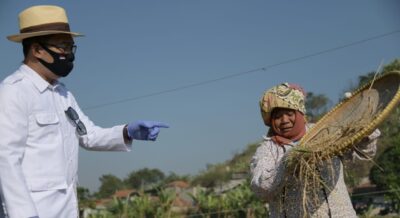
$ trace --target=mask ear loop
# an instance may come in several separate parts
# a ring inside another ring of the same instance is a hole
[[[73,52],[72,51],[69,53],[65,53],[65,50],[63,53],[59,53],[55,52],[50,49],[45,45],[43,43],[39,42],[38,44],[54,58],[54,56],[64,57],[66,59],[72,62],[73,60],[74,62],[75,57]]]
[[[65,53],[57,53],[48,48],[47,46],[42,43],[38,43],[42,48],[50,54],[53,58],[58,55],[58,56],[62,57],[60,56],[66,56]]]

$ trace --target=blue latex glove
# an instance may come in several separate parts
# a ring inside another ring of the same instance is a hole
[[[136,121],[129,124],[128,123],[127,130],[128,135],[131,139],[142,140],[148,140],[155,141],[160,131],[160,128],[168,128],[170,127],[166,124],[160,122],[150,121]]]

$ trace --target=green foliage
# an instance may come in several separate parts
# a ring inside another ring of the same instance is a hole
[[[83,187],[77,187],[77,196],[79,204],[79,209],[88,208],[94,208],[95,206],[95,202],[91,197],[90,193],[88,189]]]
[[[392,139],[393,146],[386,150],[377,160],[377,164],[384,169],[384,173],[376,166],[372,167],[370,177],[371,181],[375,184],[380,188],[384,190],[392,190],[384,195],[391,199],[394,204],[396,211],[400,212],[400,164],[399,166],[400,160],[400,135]]]
[[[195,214],[197,213],[202,214],[213,214],[217,212],[219,208],[219,204],[220,202],[216,195],[213,193],[201,190],[194,195],[192,195],[192,196],[195,201],[197,208],[196,210],[191,213]]]
[[[306,114],[308,121],[314,123],[320,119],[329,109],[331,105],[331,102],[328,97],[322,94],[315,94],[311,92],[308,92],[307,95],[305,104],[306,110]]]
[[[400,71],[400,59],[397,59],[395,60],[389,64],[385,66],[383,72],[388,73],[386,72],[396,71]]]
[[[132,171],[124,181],[127,187],[137,189],[144,187],[145,185],[154,184],[161,182],[165,177],[164,173],[158,169],[151,169],[145,168],[137,171]]]
[[[155,210],[156,210],[155,206],[148,195],[144,195],[140,196],[136,196],[129,200],[128,201],[120,199],[114,198],[112,204],[108,207],[108,211],[115,216],[112,217],[126,218],[131,217],[154,217],[155,215]]]
[[[235,188],[223,194],[219,195],[212,192],[200,191],[192,196],[196,203],[196,207],[190,214],[191,217],[211,217],[209,218],[218,217],[267,217],[268,212],[265,206],[254,194],[250,189],[250,185],[248,181],[246,183]]]
[[[364,75],[359,76],[358,86],[357,87],[353,87],[353,90],[355,90],[360,87],[370,82],[374,77],[376,72],[374,71],[372,72],[370,72]],[[390,72],[393,71],[400,71],[400,60],[397,59],[395,60],[389,64],[383,67],[381,74],[385,74]]]
[[[214,165],[208,165],[207,170],[202,172],[197,176],[193,179],[192,184],[195,185],[199,185],[205,187],[213,187],[229,180],[231,176],[230,177],[231,173],[230,174],[229,170],[225,164],[218,164]]]
[[[191,178],[189,175],[179,175],[173,172],[170,172],[169,175],[164,178],[163,183],[166,184],[167,184],[174,181],[181,181],[190,182]]]
[[[100,198],[105,198],[109,197],[113,194],[114,194],[116,190],[122,189],[124,186],[123,182],[117,177],[111,174],[106,174],[108,175],[102,175],[99,179],[101,183],[99,190],[96,194],[97,197]]]
[[[159,199],[157,202],[158,203],[156,207],[157,208],[156,213],[156,217],[171,217],[173,213],[171,212],[173,201],[174,201],[176,197],[175,193],[174,193],[171,191],[163,189],[160,189],[157,195]]]
[[[209,164],[206,170],[201,172],[200,174],[193,178],[192,185],[199,185],[205,187],[213,187],[217,185],[221,184],[231,179],[233,173],[245,173],[249,171],[249,166],[251,157],[255,152],[257,148],[259,143],[254,143],[248,145],[244,151],[235,154],[232,159],[228,160],[223,163],[213,165]]]
[[[377,152],[375,159],[377,159],[382,153],[393,145],[392,139],[397,136],[400,131],[400,106],[397,106],[393,111],[378,128],[380,129],[382,134],[378,141],[378,145]],[[367,177],[370,173],[371,167],[374,165],[373,162],[357,161],[358,162],[345,161],[346,172],[345,176],[346,182],[350,187],[357,185],[362,177]],[[354,91],[369,82],[374,78],[375,72],[370,72],[365,75],[359,76],[358,86],[351,89]],[[382,73],[383,74],[390,72],[394,70],[400,70],[400,60],[395,60],[388,65],[384,66]]]
[[[123,217],[127,212],[127,204],[123,204],[125,203],[120,199],[114,197],[113,200],[113,202],[111,206],[109,206],[108,210],[113,214],[118,215],[118,217]]]
[[[211,191],[199,191],[192,195],[195,202],[194,207],[185,214],[177,214],[172,211],[172,204],[176,194],[160,189],[155,196],[143,192],[138,196],[133,197],[128,201],[115,200],[109,209],[113,212],[95,218],[130,217],[215,217],[268,217],[268,212],[263,202],[254,195],[250,188],[249,181],[223,194],[219,195]],[[372,167],[373,163],[364,162],[345,163],[346,171],[346,183],[351,186],[356,186],[362,177],[368,176],[371,168],[371,180],[382,189],[398,190],[400,182],[400,170],[399,165],[400,159],[400,105],[393,112],[379,127],[382,133],[378,141],[378,149],[376,159],[377,164],[385,170],[384,174],[376,167]],[[259,143],[254,143],[247,146],[245,150],[234,154],[233,158],[222,163],[210,165],[191,180],[192,185],[199,185],[212,188],[229,180],[234,173],[249,172],[249,164],[252,156],[255,152]],[[171,173],[166,177],[160,170],[145,169],[132,172],[124,181],[130,188],[139,188],[142,184],[159,183],[167,183],[177,180],[191,181],[190,176],[181,176]],[[332,104],[325,95],[308,93],[306,106],[309,121],[314,122],[324,115]],[[123,186],[122,181],[111,175],[104,175],[100,180],[102,184],[99,193],[103,193],[102,196],[108,196],[116,191],[115,187]],[[359,77],[358,86],[349,90],[354,90],[372,79],[375,73],[369,73]],[[383,73],[395,70],[400,70],[400,61],[396,60],[383,68]],[[400,192],[390,192],[386,196],[393,201],[399,210]],[[89,198],[88,190],[82,189],[77,197],[84,200]],[[368,218],[368,212],[363,216]]]
[[[131,202],[130,212],[133,218],[134,217],[154,217],[155,215],[155,210],[156,210],[155,206],[152,201],[150,196],[148,195],[142,195],[137,197],[136,198],[135,196]]]
[[[389,148],[391,145],[392,138],[397,136],[400,131],[400,124],[399,126],[400,120],[400,105],[398,105],[392,112],[384,122],[383,122],[379,128],[380,128],[383,134],[383,135],[380,140],[384,140],[385,144],[385,146],[386,144]],[[384,147],[385,150],[388,147]]]
[[[255,143],[247,145],[246,149],[243,151],[235,154],[231,160],[227,161],[227,164],[230,170],[234,172],[248,172],[249,170],[249,164],[251,159],[259,145],[259,143]]]
[[[150,217],[167,217],[171,218],[177,216],[172,211],[172,204],[175,198],[175,194],[169,191],[161,189],[163,190],[158,190],[157,197],[152,196],[148,194],[142,192],[140,195],[134,196],[127,200],[123,199],[114,198],[112,204],[108,207],[108,211],[111,213],[111,217],[126,218],[137,217],[141,218]]]
[[[398,164],[400,159],[400,138],[398,134],[400,130],[400,106],[397,106],[393,111],[378,128],[380,129],[382,134],[378,141],[378,147],[375,159],[376,165],[372,162],[367,163],[363,162],[358,162],[346,164],[347,165],[348,173],[346,177],[346,182],[352,181],[356,185],[361,177],[369,176],[371,181],[383,190],[399,190],[400,178],[400,167],[395,165]],[[399,207],[400,197],[399,192],[393,191],[384,195],[391,200],[395,209],[399,212]],[[400,71],[400,60],[396,60],[383,68],[382,74],[390,72],[394,70]],[[359,77],[359,81],[358,85],[361,86],[367,83],[373,79],[375,75],[375,72],[371,72]],[[379,168],[383,168],[383,173]]]

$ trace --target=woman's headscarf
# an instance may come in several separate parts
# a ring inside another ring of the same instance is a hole
[[[296,141],[302,138],[306,132],[305,123],[306,123],[304,114],[306,113],[305,106],[305,91],[299,86],[295,84],[284,83],[267,90],[260,101],[260,106],[262,117],[264,122],[267,126],[271,127],[269,134],[270,138],[279,145],[288,144],[292,142]],[[286,133],[281,133],[277,127],[275,127],[272,121],[272,113],[275,108],[283,108],[292,109],[296,111],[295,116],[295,121],[294,126],[290,132]]]

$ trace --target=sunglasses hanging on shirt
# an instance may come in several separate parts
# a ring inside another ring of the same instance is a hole
[[[76,126],[76,130],[79,136],[86,135],[87,133],[86,127],[85,126],[81,120],[79,119],[79,115],[77,113],[72,107],[68,107],[68,108],[65,112],[65,113],[70,120],[74,122]]]

